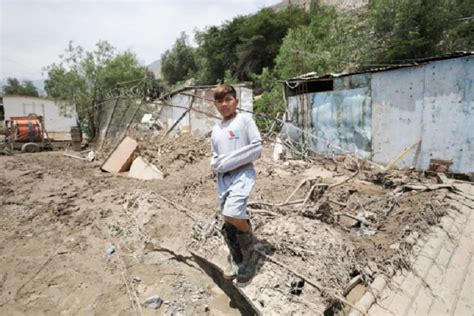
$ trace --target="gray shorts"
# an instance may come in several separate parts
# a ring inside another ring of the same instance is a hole
[[[249,168],[226,173],[218,174],[217,181],[217,189],[220,206],[223,215],[226,216],[241,219],[248,219],[249,217],[246,210],[248,198],[255,184],[256,178],[256,173],[254,167],[249,167]]]

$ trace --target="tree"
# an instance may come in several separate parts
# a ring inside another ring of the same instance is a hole
[[[274,60],[278,53],[283,39],[292,25],[309,24],[311,14],[301,9],[291,6],[284,10],[276,12],[270,9],[263,9],[253,15],[237,17],[219,27],[214,26],[200,32],[196,32],[198,67],[198,82],[205,84],[213,84],[223,81],[226,71],[230,71],[231,76],[241,80],[249,80],[253,74],[261,73],[264,67],[274,67]]]
[[[213,26],[201,32],[196,32],[195,39],[198,44],[197,52],[198,70],[196,77],[197,81],[202,84],[213,84],[224,81],[225,71],[230,71],[232,77],[236,71],[237,60],[236,47],[241,42],[237,35],[239,30],[245,19],[243,16],[239,16],[219,27]]]
[[[3,88],[5,94],[14,95],[16,94],[17,95],[21,94],[22,87],[19,81],[15,78],[8,78],[7,81],[7,86],[6,84]]]
[[[242,80],[249,80],[252,74],[261,73],[264,67],[271,68],[274,66],[274,60],[278,53],[283,40],[292,26],[307,25],[310,21],[309,14],[303,10],[289,5],[285,10],[277,12],[271,9],[262,9],[257,14],[247,17],[240,28],[238,34],[240,41],[236,48],[236,54],[238,58],[236,70],[236,76]]]
[[[38,97],[39,95],[37,89],[33,83],[33,82],[28,80],[23,82],[23,94],[29,96],[33,96]]]
[[[310,24],[290,29],[282,44],[278,55],[275,60],[275,71],[280,78],[285,79],[306,73],[315,72],[320,75],[335,72],[355,70],[366,56],[370,46],[370,27],[365,12],[338,12],[332,7],[319,7],[312,12]]]
[[[275,118],[277,113],[285,111],[284,97],[281,83],[275,76],[274,72],[268,68],[264,68],[261,74],[251,76],[254,83],[254,92],[260,96],[254,99],[254,106],[253,111],[256,115],[255,117],[256,123],[260,130],[267,132],[271,125],[269,118],[271,119]]]
[[[409,62],[414,59],[429,57],[451,52],[455,50],[472,50],[474,39],[474,5],[472,1],[458,0],[402,0],[398,1],[390,0],[372,0],[370,4],[370,17],[373,28],[375,43],[373,60],[392,64]]]
[[[183,32],[181,35],[176,41],[172,49],[166,51],[161,58],[161,71],[164,79],[171,85],[190,78],[195,73],[197,69],[195,57],[195,49],[188,45],[187,35]]]
[[[23,81],[23,85],[15,78],[8,78],[7,80],[7,84],[3,88],[4,93],[7,95],[18,95],[31,96],[38,97],[39,95],[37,90],[32,81]]]
[[[445,50],[450,51],[472,51],[474,47],[474,2],[471,0],[454,0],[451,11],[454,18],[451,20],[452,26],[449,31],[446,32],[443,42]]]
[[[194,49],[190,47],[182,35],[171,50],[167,52],[170,65],[168,77],[179,76],[169,81],[183,81],[192,77],[200,84],[210,84],[248,80],[255,80],[256,94],[262,95],[255,103],[255,111],[272,116],[283,107],[280,80],[315,71],[319,75],[330,73],[348,72],[386,65],[411,62],[420,58],[448,53],[458,50],[471,51],[474,46],[474,2],[470,0],[370,0],[367,7],[360,10],[338,11],[334,7],[319,5],[320,1],[311,1],[310,11],[306,11],[292,6],[282,11],[262,10],[253,15],[236,17],[220,26],[212,26],[196,32],[195,37],[198,47]]]
[[[115,87],[120,83],[120,87],[126,88],[135,85],[137,81],[145,78],[146,74],[146,70],[144,66],[140,65],[134,53],[128,51],[122,52],[117,52],[115,48],[105,41],[101,41],[96,44],[96,49],[91,52],[85,52],[81,46],[76,46],[70,42],[64,54],[60,56],[60,62],[52,64],[45,68],[48,77],[45,83],[45,90],[49,96],[68,104],[74,104],[81,119],[92,112],[93,102],[100,102],[104,97],[104,93]]]

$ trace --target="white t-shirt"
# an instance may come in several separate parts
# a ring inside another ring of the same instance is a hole
[[[212,151],[211,165],[216,172],[223,173],[233,170],[243,165],[254,161],[261,156],[262,144],[262,140],[260,134],[253,118],[248,114],[238,113],[233,119],[222,122],[214,126],[211,137]]]

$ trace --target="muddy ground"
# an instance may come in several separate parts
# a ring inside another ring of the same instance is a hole
[[[212,242],[220,238],[216,229],[209,230],[209,223],[214,223],[217,206],[214,177],[209,166],[210,142],[186,135],[164,138],[160,135],[139,136],[141,155],[165,172],[165,180],[142,181],[99,171],[101,161],[92,163],[67,157],[60,152],[0,156],[0,314],[87,314],[229,315],[247,314],[248,306],[230,289],[218,283],[188,250],[213,249]],[[315,280],[331,293],[345,296],[348,283],[357,276],[368,284],[377,273],[390,273],[394,269],[410,267],[406,259],[415,240],[427,232],[450,208],[446,201],[449,189],[440,187],[433,190],[414,188],[413,184],[433,185],[438,180],[413,171],[382,172],[349,158],[315,158],[310,162],[297,161],[275,162],[271,160],[271,144],[266,144],[263,158],[256,163],[258,181],[249,202],[259,251]],[[292,302],[305,299],[286,278],[272,280],[274,288]],[[158,310],[146,308],[142,303],[151,295],[159,295],[164,301]],[[319,300],[327,309],[335,302],[334,296],[322,290]],[[309,179],[292,196],[289,204],[283,205],[290,195],[305,179]],[[268,308],[275,302],[264,302]]]

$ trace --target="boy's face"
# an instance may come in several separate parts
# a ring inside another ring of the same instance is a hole
[[[238,99],[233,96],[233,95],[229,94],[225,94],[223,98],[221,99],[215,100],[215,104],[218,111],[222,116],[224,120],[232,118],[235,115],[237,106],[238,106]]]

